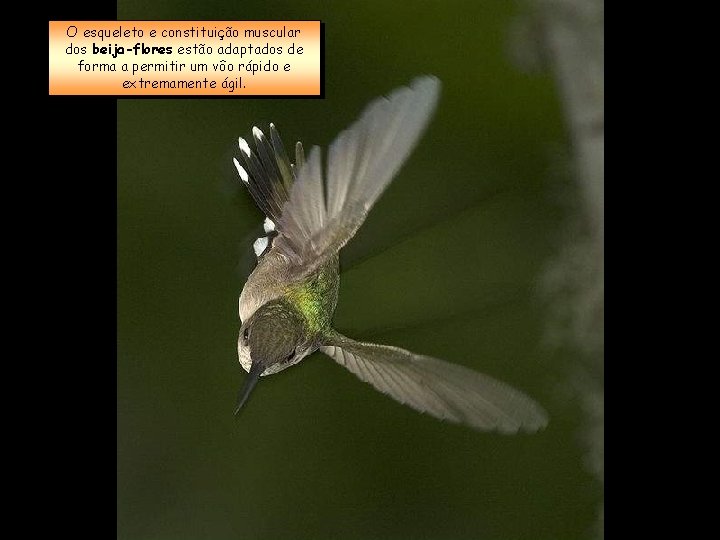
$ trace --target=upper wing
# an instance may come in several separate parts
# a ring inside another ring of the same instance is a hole
[[[347,243],[361,225],[370,209],[390,182],[408,156],[426,127],[435,108],[441,83],[435,77],[425,76],[414,80],[410,86],[397,89],[387,97],[379,97],[367,106],[357,121],[339,135],[329,148],[327,179],[323,177],[320,148],[312,147],[306,162],[300,146],[294,173],[282,150],[282,157],[276,149],[283,146],[273,138],[270,146],[259,130],[253,130],[258,148],[258,156],[253,155],[242,140],[241,145],[250,174],[236,163],[239,172],[262,211],[275,222],[277,234],[272,247],[286,255],[300,274],[310,274]]]
[[[420,356],[399,348],[367,343],[358,343],[337,333],[330,344],[319,349],[362,379],[394,399],[419,411],[428,413],[437,418],[465,424],[480,430],[496,430],[508,434],[520,431],[534,432],[546,426],[548,422],[547,414],[540,405],[522,393],[499,381],[461,366],[426,356]]]

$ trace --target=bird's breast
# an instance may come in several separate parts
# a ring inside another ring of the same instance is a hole
[[[247,321],[259,307],[273,300],[285,296],[296,305],[311,323],[326,324],[332,316],[337,302],[339,282],[338,269],[338,257],[334,256],[324,265],[313,274],[300,280],[291,278],[298,272],[292,272],[289,263],[285,257],[270,251],[260,261],[247,280],[239,299],[239,314],[242,322]]]

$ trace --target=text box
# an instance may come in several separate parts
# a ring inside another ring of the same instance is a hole
[[[321,94],[321,21],[50,21],[49,26],[49,95],[74,95],[157,96],[161,95],[266,96],[304,95],[317,96]]]

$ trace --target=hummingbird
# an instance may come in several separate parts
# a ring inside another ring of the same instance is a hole
[[[502,382],[462,366],[392,346],[358,341],[341,334],[331,326],[339,289],[339,252],[356,233],[371,209],[410,154],[427,127],[438,102],[441,83],[433,76],[420,76],[411,83],[369,103],[354,123],[340,133],[330,146],[324,171],[319,146],[312,147],[306,159],[302,142],[295,143],[295,162],[291,163],[274,123],[269,125],[269,137],[253,126],[254,151],[242,136],[238,140],[241,161],[232,158],[240,178],[264,216],[264,235],[253,243],[257,264],[248,278],[239,297],[240,328],[237,345],[239,362],[247,374],[234,411],[237,416],[260,378],[287,369],[319,350],[379,391],[412,408],[442,420],[464,424],[479,430],[507,433],[534,432],[546,426],[549,418],[541,406],[523,393]]]

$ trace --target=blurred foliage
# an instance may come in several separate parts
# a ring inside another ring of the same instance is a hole
[[[550,77],[520,72],[508,58],[507,32],[516,14],[510,2],[420,2],[147,2],[120,0],[117,19],[215,20],[320,19],[325,23],[325,99],[123,99],[118,102],[118,539],[341,539],[575,539],[587,535],[600,494],[584,467],[576,433],[582,414],[566,387],[567,368],[575,359],[543,346],[544,314],[536,295],[537,278],[561,241],[563,226],[571,210],[570,181],[554,167],[566,152],[561,109]],[[432,73],[443,81],[443,94],[431,128],[342,256],[343,274],[336,323],[340,330],[359,339],[372,339],[464,364],[525,390],[550,410],[551,426],[539,435],[509,437],[480,433],[423,416],[384,397],[320,354],[274,377],[262,380],[240,420],[232,417],[235,394],[245,375],[236,360],[237,298],[252,264],[251,245],[261,228],[262,216],[237,180],[232,161],[238,135],[248,136],[252,126],[275,122],[287,143],[297,140],[326,147],[370,100],[423,73]]]

